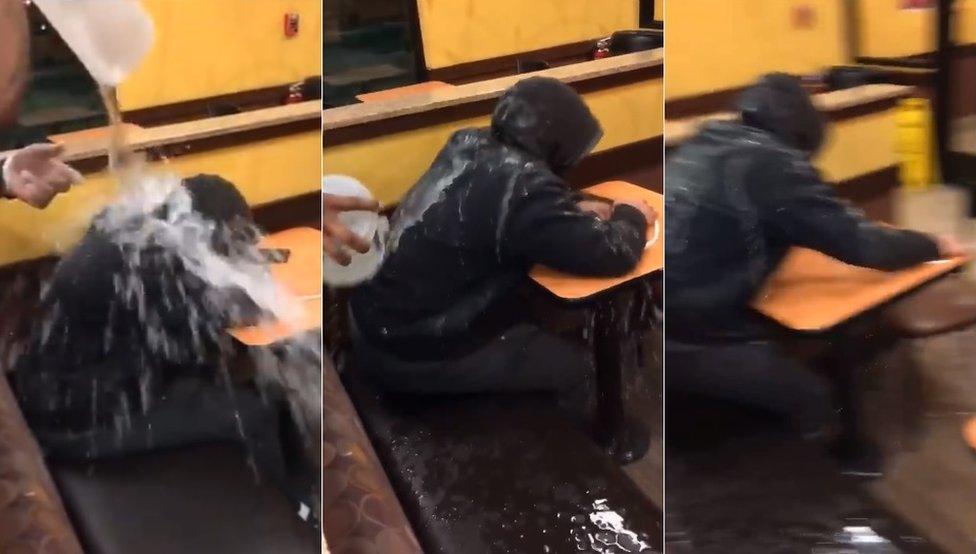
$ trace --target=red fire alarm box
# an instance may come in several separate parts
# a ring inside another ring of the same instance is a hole
[[[299,14],[295,13],[290,13],[284,15],[284,34],[286,38],[291,38],[296,36],[299,32],[300,24],[299,25],[300,19]]]

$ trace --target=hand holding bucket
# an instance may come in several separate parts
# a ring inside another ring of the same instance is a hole
[[[323,279],[326,284],[339,287],[355,285],[368,279],[378,270],[384,256],[384,238],[388,229],[388,220],[375,212],[376,203],[368,189],[356,180],[348,176],[332,175],[323,177],[323,216],[325,240],[325,258],[323,264]],[[347,205],[339,200],[354,201]]]

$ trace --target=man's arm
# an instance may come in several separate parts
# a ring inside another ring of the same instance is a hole
[[[940,258],[940,247],[935,238],[922,233],[883,226],[870,221],[859,211],[846,204],[809,164],[795,160],[776,160],[770,163],[761,163],[760,171],[750,179],[754,198],[759,199],[763,220],[769,230],[786,243],[813,249],[850,264],[882,270],[897,270]]]
[[[622,275],[634,268],[642,256],[646,241],[647,217],[636,208],[628,205],[617,205],[608,220],[602,220],[596,214],[585,211],[576,204],[564,183],[553,179],[515,184],[518,189],[510,195],[509,206],[503,208],[504,220],[498,235],[500,252],[569,273],[587,276],[611,276]]]
[[[14,122],[18,116],[20,98],[25,88],[29,74],[29,34],[26,10],[22,0],[0,0],[0,128],[7,126]]]

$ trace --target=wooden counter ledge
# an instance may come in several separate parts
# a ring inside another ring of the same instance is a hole
[[[364,124],[380,120],[410,115],[497,98],[512,85],[525,78],[539,76],[556,78],[568,84],[576,83],[629,72],[655,68],[663,70],[664,56],[663,48],[558,67],[523,75],[516,75],[428,91],[401,98],[333,108],[324,111],[323,119],[325,131]]]

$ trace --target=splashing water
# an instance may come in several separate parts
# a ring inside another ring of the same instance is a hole
[[[109,402],[114,408],[109,426],[115,430],[117,442],[133,428],[133,410],[150,411],[159,379],[153,369],[160,361],[184,367],[213,360],[213,345],[219,346],[218,372],[232,399],[235,391],[226,361],[235,348],[225,329],[227,322],[258,318],[294,321],[300,313],[298,301],[274,282],[256,242],[240,241],[220,234],[229,232],[193,211],[190,195],[176,175],[149,174],[142,154],[137,155],[128,143],[116,87],[151,46],[152,24],[139,10],[130,10],[129,19],[117,28],[149,40],[120,40],[107,26],[94,36],[104,40],[87,45],[104,48],[126,43],[127,50],[114,52],[116,65],[105,66],[109,73],[93,71],[109,121],[108,159],[110,168],[121,185],[121,196],[93,222],[92,229],[101,233],[119,248],[123,260],[122,269],[111,276],[113,295],[100,342],[87,351],[106,353],[124,342],[138,340],[138,354],[123,365],[137,368],[137,392],[132,397],[93,376],[90,384],[91,428],[99,427],[99,403]],[[317,371],[320,357],[319,339],[303,338],[277,352],[273,361],[253,354],[259,387],[276,387],[284,391],[300,432],[312,451],[319,451],[317,422],[321,416],[321,382]],[[63,326],[61,308],[55,300],[34,328],[40,350],[76,340]],[[78,49],[79,40],[68,40],[90,70],[101,51]],[[49,393],[48,407],[72,407],[74,391],[68,391],[63,399]],[[156,269],[153,252],[163,252],[174,264],[162,264],[161,273],[147,275],[147,268]],[[138,323],[121,328],[115,323],[121,312],[135,313]],[[58,26],[63,35],[78,38],[82,28],[66,26],[63,20]],[[40,6],[53,23],[61,12],[55,4]],[[200,283],[199,290],[190,290],[181,273],[189,274]],[[168,314],[184,312],[179,326],[166,321]],[[239,412],[233,413],[243,439],[244,431]],[[230,252],[216,251],[215,244],[232,245]],[[55,381],[42,373],[40,382],[45,385]],[[44,300],[51,292],[45,285],[39,293]],[[7,355],[20,353],[0,344]],[[89,456],[97,454],[93,436]],[[111,18],[123,12],[111,9]],[[148,424],[150,445],[153,425]]]
[[[237,381],[245,374],[238,369],[252,369],[259,393],[274,389],[276,398],[287,401],[298,436],[304,444],[305,466],[317,474],[321,413],[320,338],[306,335],[272,349],[240,349],[227,332],[229,322],[260,323],[264,320],[295,321],[301,312],[299,300],[273,280],[266,257],[257,245],[258,230],[249,225],[220,226],[194,210],[191,196],[178,176],[139,171],[121,191],[120,197],[93,220],[91,230],[117,247],[121,260],[106,278],[107,310],[103,329],[88,329],[76,336],[72,322],[52,287],[44,287],[42,303],[50,308],[34,322],[34,348],[64,362],[36,366],[38,387],[50,412],[71,412],[84,404],[90,415],[85,428],[106,431],[115,438],[108,443],[91,435],[85,446],[89,460],[98,457],[104,450],[138,443],[153,448],[152,408],[166,401],[171,367],[179,380],[200,369],[201,383],[226,389],[231,418],[241,439],[249,436],[239,408]],[[91,382],[58,385],[64,367],[91,368]],[[310,483],[313,508],[318,506],[318,483]],[[257,471],[255,456],[249,452],[249,465]],[[101,368],[112,366],[107,377]],[[94,341],[83,340],[93,332]]]
[[[117,86],[99,86],[99,91],[107,116],[109,128],[107,148],[109,167],[123,185],[129,182],[137,182],[143,175],[146,159],[145,153],[136,153],[128,142],[126,129],[117,95]]]
[[[141,265],[141,255],[149,248],[160,248],[176,257],[184,268],[205,283],[210,291],[239,289],[262,311],[279,320],[293,323],[299,315],[299,302],[272,279],[258,246],[218,235],[228,232],[193,210],[191,197],[179,178],[171,174],[155,175],[143,174],[95,223],[95,228],[112,238],[125,252],[128,279],[118,284],[123,296],[135,296],[143,314],[145,298],[137,270]],[[234,243],[235,248],[230,254],[217,252],[214,247],[215,238]],[[147,217],[160,212],[166,213],[163,217]]]
[[[124,270],[114,278],[117,299],[137,312],[144,329],[150,353],[166,360],[183,360],[204,361],[208,354],[205,343],[222,343],[226,341],[226,331],[218,321],[212,321],[214,314],[230,309],[229,320],[240,320],[248,318],[221,291],[238,291],[259,310],[259,318],[295,322],[301,313],[298,299],[280,287],[272,277],[257,244],[218,236],[228,232],[193,210],[191,197],[179,178],[171,174],[153,175],[144,173],[115,203],[103,212],[93,225],[120,247],[124,258]],[[148,305],[143,263],[145,252],[159,248],[178,261],[179,266],[203,283],[204,303],[200,307],[192,301],[183,280],[174,276],[161,299],[164,310],[179,305],[188,308],[187,328],[192,335],[191,345],[181,344],[182,336],[174,337],[154,307]],[[288,390],[305,394],[295,405],[319,406],[318,379],[306,376],[300,384],[294,381],[296,374],[277,370],[264,377],[276,379]],[[293,358],[300,359],[318,355],[317,341],[291,348],[281,357],[284,363]],[[215,251],[215,238],[225,238],[234,245],[228,253]],[[258,367],[271,367],[263,360],[255,360]],[[295,420],[309,421],[307,413]],[[105,340],[109,344],[113,338],[107,334]]]
[[[588,530],[583,525],[575,536],[577,550],[609,554],[651,551],[651,547],[634,532],[625,527],[623,517],[618,513],[610,509],[606,499],[597,499],[592,506],[592,512],[588,514],[588,519],[591,524],[596,527],[596,531]]]

